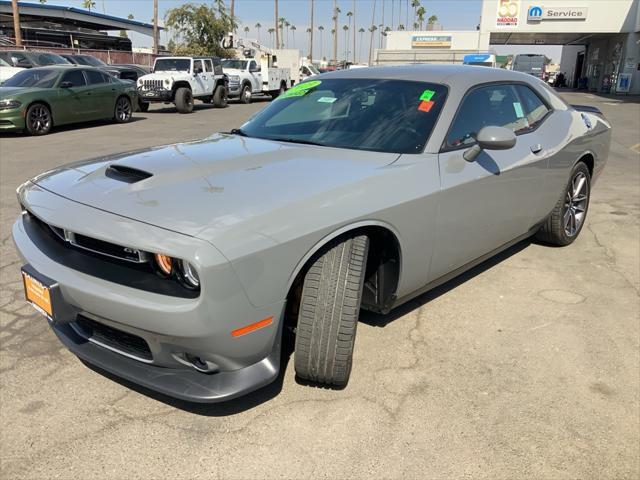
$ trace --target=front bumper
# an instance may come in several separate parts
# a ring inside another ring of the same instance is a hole
[[[142,101],[147,102],[168,102],[172,100],[172,91],[164,89],[146,89],[138,88],[138,96]]]
[[[21,130],[25,128],[25,113],[22,107],[16,109],[6,110],[0,111],[0,131],[6,131]]]
[[[50,326],[68,349],[84,360],[118,376],[173,397],[195,402],[219,402],[238,397],[275,380],[279,371],[281,327],[284,302],[258,308],[251,305],[228,262],[212,247],[204,241],[120,217],[85,206],[33,186],[22,191],[20,200],[32,213],[48,223],[106,240],[105,233],[127,245],[132,244],[131,232],[149,244],[159,242],[167,253],[196,262],[202,281],[202,290],[197,298],[173,297],[126,286],[69,267],[73,255],[87,255],[68,247],[48,248],[25,214],[13,225],[13,239],[22,258],[36,272],[55,281],[65,310],[74,314]],[[112,329],[143,340],[148,346],[150,356],[146,359],[95,341],[78,329],[80,318],[86,318]],[[267,317],[274,317],[270,326],[239,337],[232,337],[231,331]],[[207,374],[183,362],[185,354],[205,360],[216,367]],[[90,262],[100,262],[92,255]]]

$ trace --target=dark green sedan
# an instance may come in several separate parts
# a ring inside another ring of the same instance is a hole
[[[96,68],[73,66],[50,66],[25,70],[13,76],[0,87],[0,131],[19,131],[23,130],[32,135],[43,135],[48,133],[53,126],[94,120],[111,119],[118,123],[130,122],[134,108],[138,104],[135,84],[128,81],[122,81]]]

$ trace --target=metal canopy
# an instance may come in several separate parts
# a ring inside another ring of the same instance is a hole
[[[552,32],[543,33],[541,32],[490,32],[490,45],[584,45],[600,37],[610,37],[612,34],[573,32]]]
[[[19,9],[21,25],[28,27],[32,24],[40,26],[45,22],[52,23],[67,27],[72,26],[77,29],[85,29],[98,31],[121,30],[129,30],[153,37],[153,25],[145,23],[98,13],[72,7],[68,7],[51,5],[19,2]],[[7,17],[12,18],[12,6],[10,0],[0,0],[0,17],[3,23]]]

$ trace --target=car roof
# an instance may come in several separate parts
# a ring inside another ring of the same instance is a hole
[[[498,81],[524,81],[530,84],[532,76],[523,73],[497,68],[477,66],[442,64],[409,64],[394,66],[379,66],[364,68],[332,71],[322,74],[322,79],[341,78],[362,78],[419,81],[443,84],[466,89],[471,85]]]
[[[49,65],[36,67],[29,69],[30,71],[43,70],[49,70],[54,69],[63,70],[84,69],[91,70],[102,71],[102,69],[95,67],[83,65],[71,64],[55,64],[53,65]]]

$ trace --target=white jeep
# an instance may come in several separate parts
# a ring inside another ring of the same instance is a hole
[[[138,93],[142,102],[150,102],[174,103],[179,113],[189,113],[193,111],[194,98],[207,103],[212,103],[217,107],[227,107],[228,79],[223,72],[220,59],[215,57],[161,57],[156,59],[152,73],[139,78],[137,82]]]

